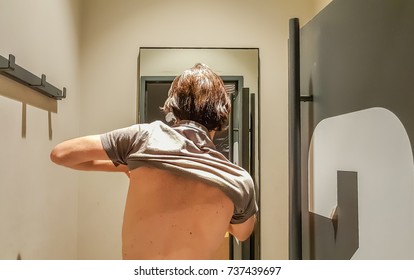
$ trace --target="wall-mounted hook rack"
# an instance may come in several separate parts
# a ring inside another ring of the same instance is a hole
[[[11,53],[8,60],[0,55],[0,74],[1,74],[35,90],[49,97],[54,99],[59,100],[66,98],[66,89],[65,87],[61,90],[50,84],[46,80],[46,75],[42,74],[41,78],[33,74],[27,70],[21,67],[15,63],[15,58]]]

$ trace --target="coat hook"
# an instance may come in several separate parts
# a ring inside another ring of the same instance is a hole
[[[44,74],[42,74],[41,79],[41,86],[45,87],[44,86],[46,85],[46,75]]]
[[[9,70],[14,71],[15,69],[15,57],[11,54],[9,54],[9,60],[7,60],[7,66],[5,67],[0,67],[0,70],[6,71]]]
[[[46,85],[46,75],[44,74],[43,73],[40,80],[40,84],[29,84],[29,86],[34,87],[45,87]]]
[[[62,91],[58,90],[57,91],[54,97],[55,99],[60,100],[66,98],[66,87],[63,87]]]
[[[8,69],[9,69],[13,71],[15,70],[15,59],[14,55],[10,54],[9,55],[9,64]]]

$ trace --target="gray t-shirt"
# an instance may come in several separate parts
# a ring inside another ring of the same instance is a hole
[[[193,177],[217,187],[225,193],[234,202],[234,213],[230,223],[235,224],[244,222],[258,211],[253,180],[247,171],[229,161],[218,151],[208,135],[207,129],[202,125],[192,121],[182,121],[171,127],[159,121],[148,124],[138,124],[106,133],[101,135],[101,142],[106,152],[115,165],[123,164],[128,166],[130,171],[141,166],[152,166],[156,168],[173,171],[179,174]]]

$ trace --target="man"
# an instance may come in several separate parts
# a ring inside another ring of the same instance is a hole
[[[139,124],[102,134],[76,138],[57,145],[51,152],[51,160],[60,165],[80,170],[117,171],[128,173],[130,183],[125,208],[122,235],[122,251],[124,259],[210,259],[222,242],[227,231],[243,242],[249,237],[254,227],[257,208],[252,178],[246,171],[228,161],[215,147],[211,140],[216,131],[222,130],[228,121],[231,103],[222,81],[210,68],[203,64],[197,64],[192,68],[185,71],[173,81],[166,101],[162,110],[167,114],[173,114],[176,123],[171,127],[159,121],[148,124]]]

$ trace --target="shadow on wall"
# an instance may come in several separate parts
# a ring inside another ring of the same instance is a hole
[[[22,103],[22,121],[21,132],[22,138],[26,138],[27,112],[27,105],[33,106],[40,109],[47,111],[48,115],[49,139],[52,140],[52,132],[51,113],[57,113],[57,100],[47,97],[33,90],[10,79],[1,75],[0,76],[0,95],[5,97]]]

